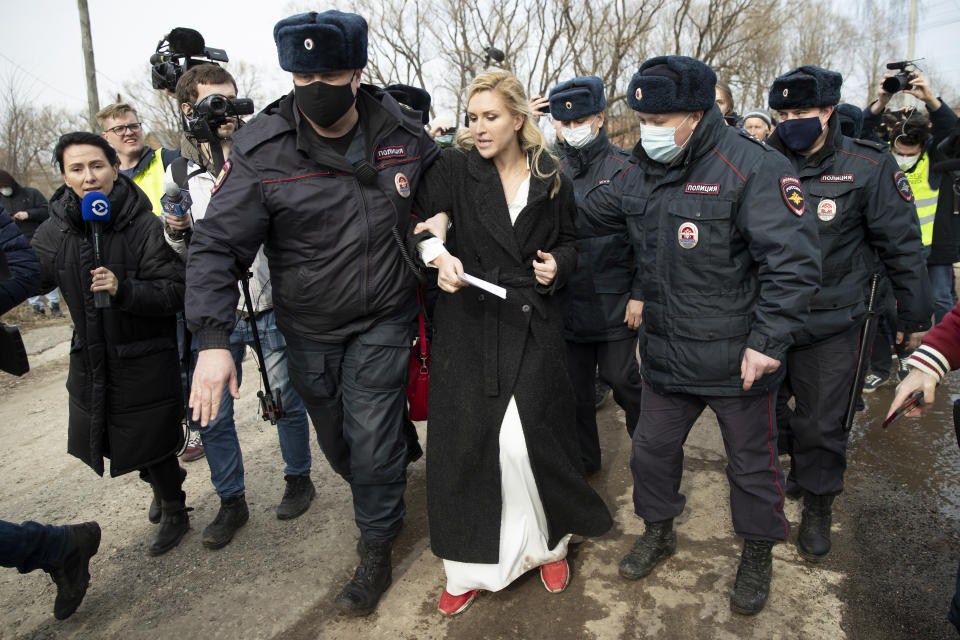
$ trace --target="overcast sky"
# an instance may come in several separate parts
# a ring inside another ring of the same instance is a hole
[[[169,0],[146,3],[133,3],[114,0],[88,0],[101,106],[108,104],[125,83],[140,77],[149,82],[149,59],[161,37],[175,26],[191,26],[203,33],[207,45],[227,50],[232,61],[244,61],[258,66],[263,96],[278,96],[290,87],[289,75],[279,69],[272,33],[273,25],[281,18],[294,12],[290,0],[233,0],[217,3],[199,1]],[[0,40],[0,87],[14,78],[31,98],[42,104],[50,104],[86,112],[86,94],[77,5],[75,0],[3,0],[3,36]],[[960,0],[920,0],[920,24],[916,53],[947,82],[960,89]],[[318,2],[314,8],[319,11],[332,7],[332,2]],[[891,29],[906,34],[906,24],[892,24]],[[891,57],[904,54],[907,42],[903,38],[900,52],[891,52]],[[849,0],[840,0],[836,6],[851,6]],[[307,4],[302,0],[295,3],[301,7]]]

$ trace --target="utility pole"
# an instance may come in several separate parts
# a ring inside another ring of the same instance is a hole
[[[96,80],[94,57],[87,0],[77,0],[80,20],[81,36],[87,88],[88,112],[90,131],[98,133],[99,127],[95,115],[100,110]]]
[[[908,44],[907,59],[911,60],[915,59],[915,46],[917,26],[918,8],[918,0],[911,0],[909,19],[909,25]]]

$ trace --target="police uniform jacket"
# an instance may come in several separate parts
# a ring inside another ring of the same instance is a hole
[[[227,347],[238,296],[236,281],[254,258],[262,242],[269,263],[278,328],[315,341],[340,342],[382,320],[416,310],[415,280],[402,258],[394,226],[404,235],[410,218],[410,198],[424,170],[440,152],[423,128],[418,112],[405,110],[383,90],[362,84],[356,101],[361,120],[352,141],[361,159],[355,164],[321,142],[294,105],[293,93],[272,104],[236,133],[228,161],[215,184],[206,216],[196,224],[188,256],[187,321],[201,348]]]
[[[577,207],[576,225],[578,260],[576,269],[562,293],[565,304],[564,325],[565,339],[576,342],[606,342],[633,338],[637,334],[624,323],[625,310],[634,280],[635,263],[632,245],[619,208],[619,200],[612,196],[616,186],[610,182],[629,166],[629,154],[608,141],[605,128],[600,128],[598,138],[580,150],[563,143],[565,155],[561,162],[561,170],[572,180]]]
[[[898,330],[908,333],[929,329],[932,311],[928,280],[923,265],[920,229],[908,180],[883,144],[842,136],[835,113],[829,120],[830,133],[823,148],[806,158],[792,154],[784,145],[775,131],[767,142],[787,156],[797,168],[806,195],[808,211],[819,232],[822,258],[821,289],[811,301],[809,318],[797,336],[797,345],[813,344],[848,330],[865,318],[870,276],[875,271],[878,257],[891,282],[898,307]]]
[[[19,231],[17,226],[6,212],[0,207],[0,316],[18,305],[36,292],[39,286],[40,271],[37,259],[26,237]]]
[[[749,392],[743,392],[740,365],[746,347],[782,361],[794,333],[805,321],[808,302],[817,288],[819,277],[819,251],[813,219],[803,208],[803,195],[790,164],[770,148],[746,134],[725,125],[718,107],[706,110],[681,159],[668,166],[649,160],[639,142],[633,152],[637,165],[624,173],[622,206],[638,257],[637,289],[642,292],[644,328],[640,342],[642,379],[660,392],[678,392],[725,396],[767,393],[780,383],[785,367],[757,379]]]
[[[69,398],[69,421],[67,451],[103,475],[105,457],[111,458],[110,475],[115,476],[143,468],[175,454],[183,440],[180,422],[184,409],[181,387],[175,314],[183,308],[184,279],[183,264],[164,241],[160,223],[146,194],[121,174],[108,197],[111,204],[110,221],[103,225],[102,264],[115,274],[120,284],[109,309],[95,309],[90,271],[96,267],[90,232],[81,218],[80,200],[64,185],[51,197],[50,218],[39,227],[32,242],[41,266],[43,291],[59,286],[74,325],[67,382]]]

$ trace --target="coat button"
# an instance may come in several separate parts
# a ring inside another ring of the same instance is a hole
[[[479,302],[483,302],[485,299],[485,298],[484,294],[480,294],[477,299]]]
[[[523,313],[529,313],[531,309],[530,305],[526,304],[524,304],[521,309]]]

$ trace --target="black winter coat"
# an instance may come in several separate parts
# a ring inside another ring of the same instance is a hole
[[[932,310],[929,282],[923,262],[919,222],[907,179],[883,144],[843,137],[838,124],[838,118],[835,113],[829,120],[830,133],[823,148],[805,159],[788,151],[775,131],[767,141],[795,164],[806,195],[808,208],[819,234],[822,258],[821,288],[810,302],[810,315],[797,337],[797,345],[813,344],[848,330],[865,319],[869,282],[879,259],[891,282],[898,305],[898,330],[908,333],[929,329]]]
[[[604,503],[585,480],[575,432],[573,392],[567,376],[562,308],[556,292],[568,281],[576,266],[573,190],[567,178],[554,198],[547,197],[552,182],[531,176],[528,203],[513,226],[495,165],[474,150],[445,149],[427,174],[416,195],[413,211],[424,218],[442,210],[449,213],[456,233],[455,244],[447,248],[462,261],[465,272],[506,287],[506,301],[469,286],[453,294],[441,293],[435,309],[430,399],[427,482],[431,545],[436,556],[462,562],[498,563],[501,501],[498,437],[510,396],[515,397],[533,472],[547,519],[549,547],[554,547],[565,534],[602,535],[613,524]],[[559,273],[549,287],[540,286],[534,278],[532,264],[538,249],[553,254]],[[544,158],[545,166],[555,166],[553,158]]]
[[[14,220],[23,235],[30,241],[37,228],[49,217],[47,200],[38,189],[25,187],[15,183],[12,195],[8,197],[0,194],[0,205],[12,218],[14,214],[20,211],[26,211],[28,215],[27,220]]]
[[[72,191],[62,186],[51,199],[51,218],[39,228],[32,243],[42,266],[44,291],[59,286],[75,327],[71,348],[67,387],[70,399],[69,410],[68,451],[102,475],[104,471],[103,457],[109,457],[111,477],[150,465],[174,454],[183,442],[179,422],[184,412],[178,358],[175,315],[183,306],[184,279],[182,262],[165,243],[160,220],[154,215],[147,195],[121,174],[110,193],[111,221],[105,224],[103,235],[103,263],[120,281],[110,309],[95,309],[91,290],[91,270],[95,268],[91,236],[81,217],[80,201]]]
[[[624,322],[626,305],[631,296],[635,267],[634,251],[623,217],[620,212],[618,198],[610,197],[615,188],[612,182],[627,168],[630,155],[609,142],[605,129],[601,128],[597,139],[580,150],[562,143],[566,155],[561,161],[562,172],[572,180],[577,206],[576,226],[578,259],[577,268],[560,294],[563,298],[566,310],[564,318],[565,336],[568,341],[588,343],[630,339],[636,337],[636,331],[630,330]]]
[[[39,263],[30,245],[6,212],[0,209],[0,316],[15,307],[32,295],[38,290],[40,279]]]
[[[228,164],[215,186],[207,213],[196,225],[188,258],[187,319],[202,348],[227,347],[233,325],[241,270],[249,267],[262,243],[269,263],[277,321],[280,330],[322,342],[341,342],[387,318],[416,311],[415,278],[403,260],[393,230],[398,226],[403,241],[410,218],[410,203],[423,172],[440,151],[424,129],[418,112],[406,111],[384,91],[363,84],[356,98],[361,120],[353,143],[364,142],[360,154],[374,172],[369,180],[344,156],[315,141],[317,137],[295,107],[292,93],[267,108],[235,134]]]
[[[637,287],[643,292],[643,329],[640,342],[642,380],[662,393],[675,392],[721,396],[756,395],[775,390],[784,376],[785,366],[756,380],[749,391],[742,390],[741,363],[746,347],[781,361],[807,314],[807,306],[818,286],[820,265],[819,249],[813,217],[803,207],[803,195],[790,163],[768,146],[745,133],[725,125],[718,107],[706,110],[681,160],[668,167],[648,159],[639,142],[633,151],[638,165],[624,173],[623,208],[639,260]]]

